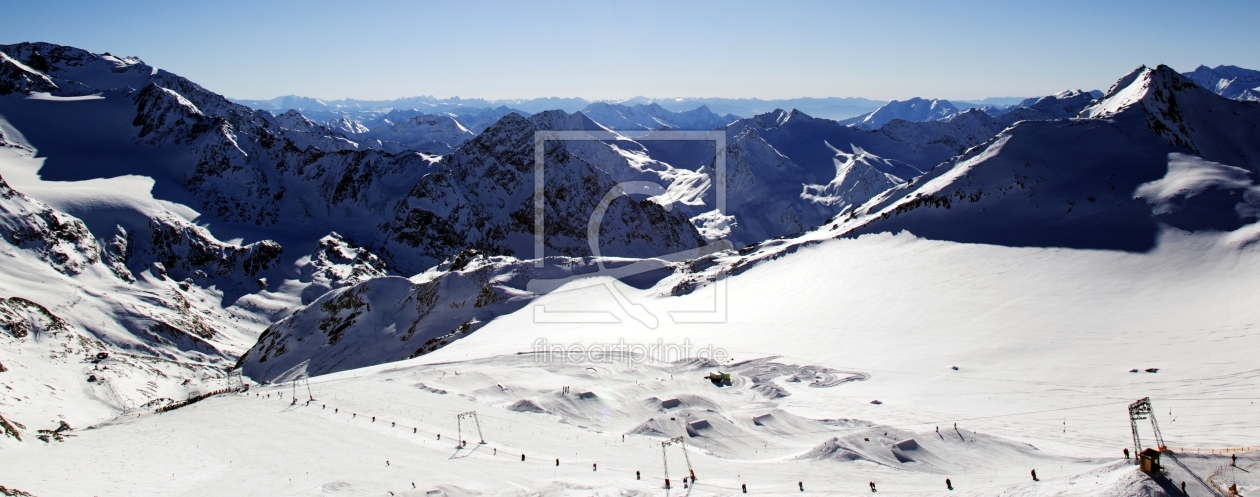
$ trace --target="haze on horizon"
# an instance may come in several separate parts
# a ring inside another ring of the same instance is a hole
[[[1061,2],[802,2],[767,4],[748,2],[570,2],[451,4],[376,1],[356,3],[234,0],[205,4],[187,2],[55,0],[36,3],[10,3],[0,21],[0,43],[43,41],[140,58],[235,99],[263,99],[292,94],[327,99],[389,99],[421,95],[494,99],[559,96],[603,99],[693,97],[761,98],[858,97],[886,100],[916,97],[960,99],[1048,94],[1071,88],[1104,89],[1136,66],[1164,63],[1185,72],[1201,64],[1260,68],[1260,33],[1251,24],[1260,17],[1260,3],[1240,1],[1192,3],[1165,1]]]

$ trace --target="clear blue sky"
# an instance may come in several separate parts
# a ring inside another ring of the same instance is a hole
[[[0,42],[45,41],[120,55],[133,55],[234,98],[267,98],[288,94],[330,98],[380,99],[419,95],[501,98],[559,96],[595,99],[646,96],[744,97],[857,96],[880,99],[903,99],[915,96],[961,99],[1045,94],[1069,88],[1104,89],[1135,66],[1164,63],[1186,72],[1201,64],[1229,64],[1260,69],[1260,1],[905,1],[831,2],[584,1],[580,2],[244,1],[0,1]]]

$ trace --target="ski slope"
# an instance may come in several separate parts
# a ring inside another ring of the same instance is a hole
[[[1120,458],[1121,449],[1132,446],[1125,405],[1149,395],[1169,447],[1256,446],[1254,394],[1260,382],[1253,356],[1260,303],[1251,288],[1260,271],[1255,250],[1238,250],[1221,235],[1167,230],[1151,253],[1005,247],[926,240],[903,234],[826,241],[756,266],[725,283],[725,322],[674,324],[666,311],[713,309],[716,284],[675,299],[613,283],[626,298],[662,318],[654,330],[622,311],[600,280],[579,281],[422,358],[312,378],[309,386],[280,385],[254,388],[248,395],[222,395],[163,415],[128,416],[82,431],[63,443],[10,445],[0,452],[8,485],[39,495],[280,495],[664,494],[660,441],[682,435],[699,482],[695,489],[680,489],[686,466],[679,451],[668,456],[675,491],[703,495],[740,493],[800,493],[865,494],[872,480],[883,494],[945,494],[944,477],[963,495],[1167,495]],[[545,356],[548,346],[684,344],[725,352],[717,364],[658,357],[628,362],[619,356]],[[537,305],[550,317],[564,311],[610,311],[620,323],[539,323]],[[465,419],[462,451],[454,446],[457,413],[476,410],[487,444],[482,447]],[[889,447],[910,437],[920,448],[901,452],[915,462],[899,462]],[[732,373],[731,385],[717,386],[700,377],[716,369]],[[660,401],[677,398],[679,406],[665,408]]]

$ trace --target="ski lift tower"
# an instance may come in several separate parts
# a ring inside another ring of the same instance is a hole
[[[1165,450],[1166,446],[1155,418],[1149,396],[1130,404],[1128,408],[1134,444],[1135,461],[1140,458],[1136,457],[1143,452],[1138,427],[1138,420],[1150,419],[1156,441],[1160,452]]]
[[[305,385],[309,398],[308,403],[315,401],[310,387],[308,370],[309,360],[305,360],[297,365],[282,373],[271,380],[271,383],[278,385],[282,387],[283,383],[290,383],[292,390],[292,404],[296,404],[296,398],[297,387],[300,382]]]
[[[228,372],[227,380],[229,389],[234,392],[239,392],[244,391],[244,385],[242,373],[242,369],[235,369]]]
[[[468,412],[457,414],[457,446],[462,447],[463,442],[462,435],[462,420],[466,417],[471,417],[476,425],[478,434],[480,440],[480,444],[486,444],[479,424],[479,420],[475,411],[470,411]]]
[[[685,448],[685,439],[681,436],[661,442],[664,468],[664,474],[665,488],[670,489],[670,481],[668,471],[667,452],[667,447],[671,445],[679,445],[684,456],[689,474],[693,482],[696,480],[694,470],[690,464],[689,457]]]

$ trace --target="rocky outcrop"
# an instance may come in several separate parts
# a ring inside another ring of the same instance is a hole
[[[42,260],[63,274],[74,275],[84,271],[87,267],[100,261],[96,241],[82,221],[55,210],[13,189],[0,177],[0,236],[11,245],[33,252]]]

